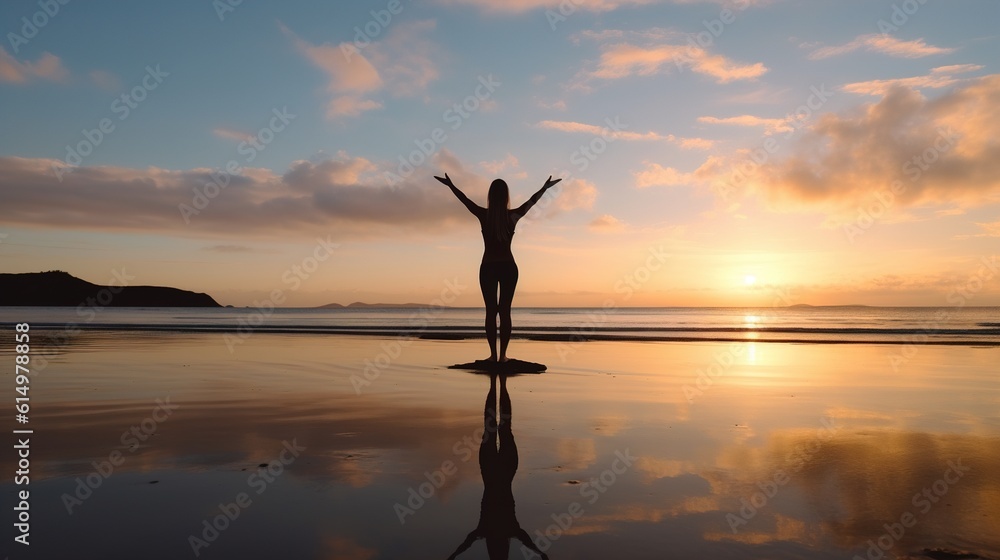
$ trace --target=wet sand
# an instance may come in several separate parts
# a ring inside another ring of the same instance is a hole
[[[551,558],[874,558],[882,544],[887,558],[942,548],[1000,559],[1000,386],[995,375],[1000,349],[947,346],[833,345],[745,342],[513,341],[511,356],[548,365],[548,372],[507,379],[519,466],[511,484],[518,523]],[[256,333],[229,350],[220,333],[82,332],[58,347],[36,349],[49,363],[32,377],[31,545],[29,558],[446,558],[478,523],[483,489],[478,453],[489,377],[446,367],[484,357],[482,340],[419,340],[366,336]],[[460,558],[486,558],[486,546],[478,540]],[[17,470],[10,451],[0,456],[5,473]],[[12,363],[11,342],[3,338],[0,359]],[[0,490],[13,504],[13,487],[8,476]],[[510,558],[531,557],[514,541]],[[6,523],[3,542],[13,543],[13,527]]]

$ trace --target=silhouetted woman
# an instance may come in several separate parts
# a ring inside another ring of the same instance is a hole
[[[485,329],[491,353],[489,361],[508,362],[506,354],[511,334],[511,307],[518,276],[518,269],[511,251],[511,242],[516,224],[543,195],[545,191],[562,180],[549,177],[543,186],[523,204],[514,210],[510,209],[509,190],[505,181],[497,179],[492,182],[488,194],[488,208],[482,208],[470,200],[462,191],[457,188],[447,174],[443,178],[435,176],[437,180],[448,186],[456,196],[480,222],[484,243],[484,253],[479,275],[480,284],[486,308]],[[498,313],[500,322],[500,343],[498,356],[496,341]]]
[[[511,428],[512,411],[510,397],[506,387],[506,376],[501,375],[500,414],[496,416],[496,386],[497,374],[491,374],[491,384],[484,410],[484,432],[479,451],[479,461],[484,487],[479,524],[448,558],[453,560],[479,539],[485,539],[489,558],[506,560],[509,555],[510,539],[516,538],[526,547],[547,560],[548,556],[537,547],[525,530],[520,527],[515,514],[515,505],[511,485],[518,466],[518,454]],[[497,443],[499,434],[499,448]]]

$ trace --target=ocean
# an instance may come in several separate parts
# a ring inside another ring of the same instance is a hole
[[[1000,345],[1000,307],[893,307],[839,306],[835,307],[696,308],[686,307],[628,308],[516,308],[511,312],[515,338],[538,340],[746,341],[777,342]],[[34,328],[202,332],[224,331],[399,336],[446,339],[482,338],[483,308],[417,308],[395,307],[320,309],[296,308],[121,308],[9,307],[0,309],[0,323],[30,322]]]

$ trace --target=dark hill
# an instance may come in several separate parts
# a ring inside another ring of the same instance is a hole
[[[0,306],[63,306],[96,305],[110,307],[221,307],[214,299],[207,295],[169,287],[139,286],[101,286],[82,280],[62,271],[16,274],[0,273]]]

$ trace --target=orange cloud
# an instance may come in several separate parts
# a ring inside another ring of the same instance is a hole
[[[608,127],[572,121],[562,121],[544,120],[535,125],[541,128],[570,133],[581,133],[604,137],[609,140],[642,141],[668,141],[684,148],[703,149],[711,148],[715,143],[711,140],[699,138],[688,138],[678,137],[672,134],[665,135],[650,131],[642,133],[625,130],[627,126],[616,120],[610,122]]]
[[[656,163],[648,163],[645,170],[633,173],[637,187],[642,188],[654,186],[675,186],[692,184],[694,181],[692,174],[679,172],[677,169],[670,167],[664,167]]]
[[[212,133],[219,138],[241,142],[256,138],[253,134],[222,127],[213,129]]]
[[[840,89],[852,93],[871,95],[885,95],[891,88],[899,86],[914,89],[939,89],[955,85],[961,81],[955,74],[972,72],[981,70],[984,66],[971,64],[962,64],[933,68],[928,75],[906,78],[874,80],[862,82],[858,82],[845,85]]]
[[[435,24],[431,20],[395,24],[382,41],[374,41],[360,47],[350,43],[313,45],[303,40],[287,27],[279,23],[281,30],[291,38],[298,51],[326,74],[328,81],[326,89],[332,96],[327,105],[326,116],[330,118],[357,116],[365,112],[381,108],[384,104],[370,96],[386,88],[394,95],[415,95],[425,90],[430,82],[440,76],[434,61],[433,47],[422,36],[433,31]]]
[[[0,81],[15,83],[26,83],[36,78],[56,82],[65,81],[69,76],[69,72],[62,66],[62,62],[58,57],[47,52],[43,53],[36,62],[21,62],[8,53],[4,48],[0,46]]]
[[[588,226],[591,230],[603,233],[613,233],[622,231],[626,229],[626,224],[617,218],[609,214],[603,214],[590,222]]]
[[[328,91],[336,93],[347,92],[364,93],[380,89],[384,85],[378,72],[365,56],[359,52],[348,55],[341,47],[345,45],[354,46],[347,43],[342,43],[338,45],[325,44],[317,46],[307,43],[282,24],[278,24],[282,31],[292,39],[297,49],[311,62],[326,73],[330,81],[327,86]]]
[[[559,10],[563,6],[568,5],[572,7],[572,11],[565,7],[559,12],[569,14],[577,10],[583,10],[593,12],[606,12],[629,6],[637,6],[668,3],[679,4],[706,3],[723,3],[717,0],[574,0],[570,3],[565,0],[510,0],[502,2],[494,0],[439,0],[439,4],[452,5],[474,6],[488,12],[512,14],[541,9]],[[774,0],[741,0],[741,6],[754,6],[765,5]]]
[[[517,170],[520,166],[518,159],[509,152],[504,159],[493,161],[486,161],[480,162],[479,166],[489,174],[496,175],[507,169]]]
[[[648,76],[667,72],[672,68],[678,69],[686,67],[697,73],[713,77],[717,83],[726,83],[738,80],[750,80],[762,76],[767,70],[763,63],[743,64],[735,62],[722,55],[712,54],[703,48],[688,44],[672,44],[643,47],[627,44],[616,44],[605,48],[595,69],[585,74],[586,78],[610,80],[634,76]]]
[[[558,9],[565,0],[511,0],[500,2],[493,0],[439,0],[439,3],[447,5],[457,5],[474,6],[489,12],[508,13],[519,13],[539,9]],[[594,12],[604,12],[611,11],[624,6],[653,4],[658,0],[573,0],[572,5],[574,10],[579,9]]]
[[[766,134],[790,131],[794,129],[786,118],[767,118],[750,115],[740,115],[738,116],[721,118],[709,116],[698,117],[698,121],[703,123],[740,126],[749,127],[759,126],[764,127]]]
[[[853,40],[843,45],[822,47],[815,50],[808,57],[813,60],[827,58],[862,50],[880,53],[899,58],[918,58],[941,54],[948,54],[954,52],[955,48],[944,48],[926,44],[923,39],[904,41],[889,35],[874,33],[859,36]]]
[[[0,200],[4,200],[4,224],[57,229],[153,233],[198,238],[249,238],[281,235],[288,238],[310,238],[320,234],[344,238],[368,239],[443,232],[468,219],[467,213],[440,184],[427,178],[445,168],[470,197],[485,205],[486,191],[492,177],[478,175],[444,148],[432,157],[430,169],[393,186],[387,185],[382,172],[394,168],[395,162],[374,162],[342,153],[321,162],[295,161],[282,175],[267,169],[244,167],[236,176],[212,169],[171,170],[153,167],[142,169],[113,166],[83,166],[68,168],[58,159],[0,157]],[[536,219],[578,209],[591,209],[598,189],[587,181],[572,179],[559,184],[559,195],[531,217]],[[180,205],[184,204],[199,210],[186,220]],[[62,182],[53,171],[54,165],[61,170]]]
[[[1000,221],[995,221],[997,222],[985,223],[978,222],[974,224],[980,228],[980,233],[956,235],[955,239],[983,238],[986,237],[1000,237]]]
[[[357,116],[364,112],[382,108],[383,104],[375,100],[367,99],[354,95],[344,95],[333,98],[329,101],[326,111],[326,116],[331,119],[342,116]]]
[[[991,75],[970,82],[966,86],[929,100],[910,86],[894,85],[877,103],[865,104],[845,113],[824,115],[813,125],[807,128],[789,156],[779,160],[772,158],[759,165],[746,166],[754,169],[742,180],[748,192],[755,192],[778,206],[825,206],[832,212],[853,213],[859,204],[873,201],[876,193],[893,206],[947,205],[963,208],[982,206],[1000,201],[1000,145],[995,141],[1000,135],[1000,75]],[[746,155],[735,154],[725,161],[715,160],[703,176],[710,181],[733,181],[740,164],[750,160]]]

